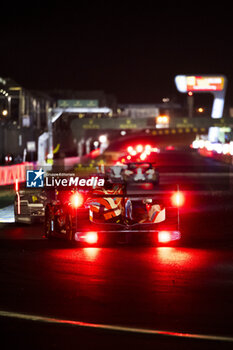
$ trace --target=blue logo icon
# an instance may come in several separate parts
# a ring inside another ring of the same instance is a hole
[[[43,187],[44,185],[44,173],[43,169],[39,169],[41,170],[27,170],[26,177],[26,187],[32,187],[36,188]]]

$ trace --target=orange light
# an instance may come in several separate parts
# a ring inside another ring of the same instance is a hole
[[[171,236],[170,232],[166,231],[162,231],[158,233],[158,241],[161,243],[167,243],[171,241]]]
[[[157,122],[160,124],[166,124],[170,121],[169,120],[168,116],[164,115],[160,115],[162,116],[157,117]]]
[[[177,207],[179,207],[183,206],[184,202],[185,202],[185,198],[183,193],[179,192],[175,192],[172,196],[171,201],[172,199],[172,204]]]
[[[90,244],[94,244],[97,243],[98,239],[98,235],[97,232],[87,232],[85,236],[85,239],[86,243]]]
[[[78,208],[78,207],[82,206],[83,202],[84,202],[83,197],[80,193],[77,192],[73,194],[70,199],[71,203],[74,208]]]
[[[193,92],[191,91],[189,91],[188,94],[189,96],[193,96]]]

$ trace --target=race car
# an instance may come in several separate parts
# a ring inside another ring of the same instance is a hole
[[[121,175],[123,179],[125,182],[144,183],[152,183],[156,186],[159,182],[159,173],[158,171],[152,163],[148,162],[129,162],[122,170]]]
[[[57,198],[46,205],[45,214],[45,235],[48,239],[55,238],[63,238],[69,241],[92,245],[103,244],[110,242],[127,243],[144,240],[155,243],[166,244],[180,239],[181,235],[179,228],[179,210],[178,206],[174,207],[171,203],[170,194],[166,200],[159,200],[159,194],[145,198],[145,195],[130,195],[126,193],[125,186],[117,184],[110,189],[102,188],[97,188],[90,191],[79,190],[63,191],[57,195]]]
[[[35,222],[44,222],[45,208],[48,198],[47,194],[45,191],[38,189],[31,189],[33,190],[27,189],[27,190],[23,189],[16,192],[14,203],[14,207],[15,223],[24,223],[31,224]]]

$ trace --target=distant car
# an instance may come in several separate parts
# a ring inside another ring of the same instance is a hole
[[[36,189],[31,190],[27,189],[28,190],[21,190],[17,191],[15,196],[14,205],[15,223],[25,223],[30,224],[36,222],[43,222],[45,214],[45,208],[47,201],[47,194],[42,190],[34,190]]]
[[[106,167],[105,169],[105,173],[106,175],[112,183],[117,183],[115,184],[121,183],[125,182],[124,181],[122,174],[124,170],[127,166],[126,164],[117,164],[115,165]]]
[[[136,162],[134,163],[128,163],[122,170],[121,176],[125,182],[129,183],[133,182],[134,183],[152,183],[155,185],[159,184],[159,173],[158,171],[152,163],[148,162]]]

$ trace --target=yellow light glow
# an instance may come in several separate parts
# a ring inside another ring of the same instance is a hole
[[[2,114],[3,116],[7,116],[8,115],[8,111],[6,109],[2,111]]]

